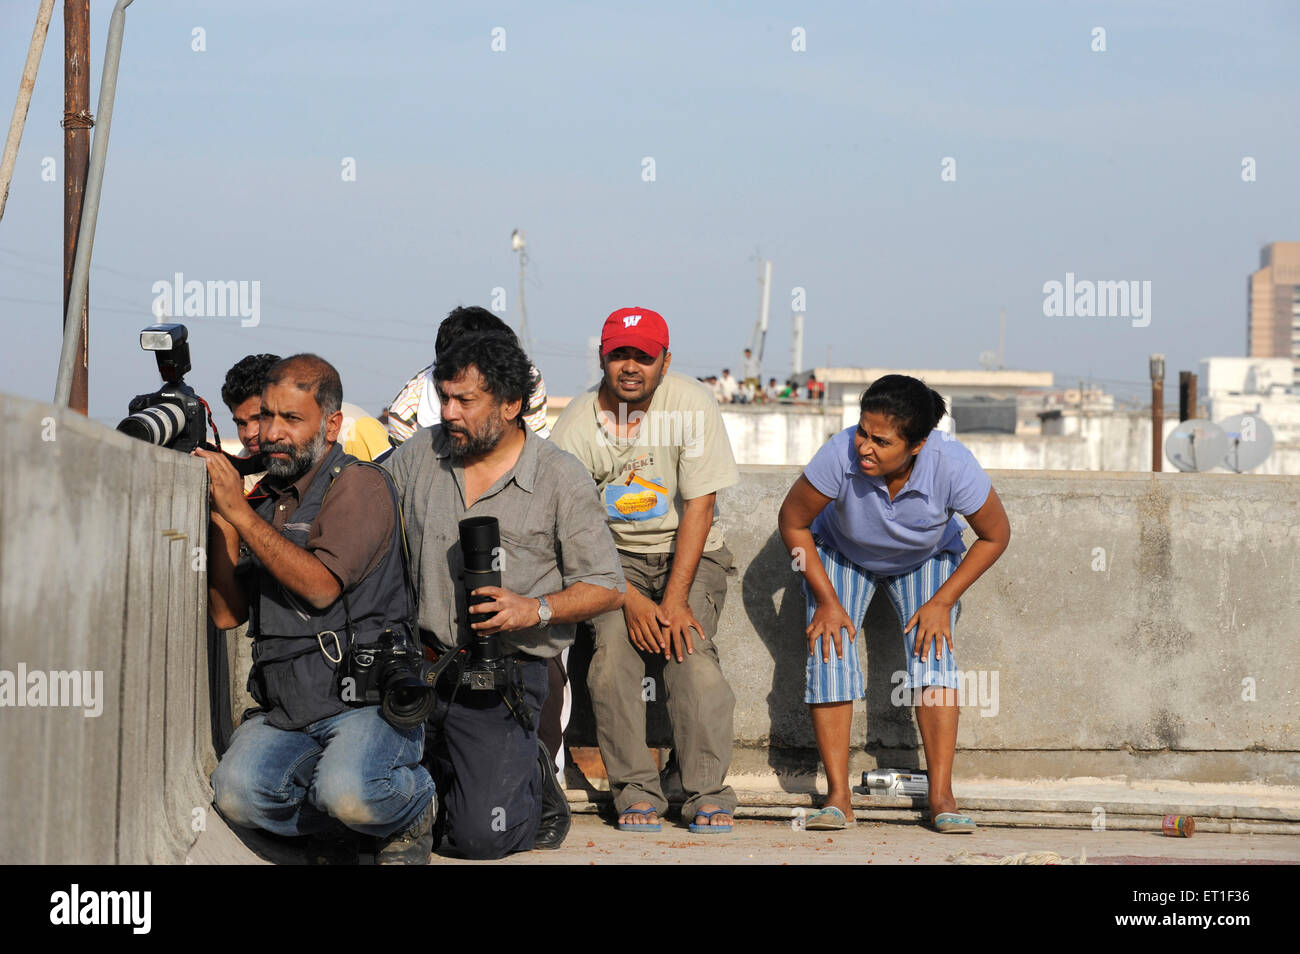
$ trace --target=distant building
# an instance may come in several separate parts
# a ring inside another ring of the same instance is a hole
[[[1201,361],[1199,376],[1206,401],[1205,410],[1198,415],[1218,422],[1238,414],[1257,415],[1269,425],[1277,441],[1283,444],[1300,443],[1300,390],[1292,385],[1294,371],[1291,358],[1259,358],[1213,357]]]
[[[1018,418],[1015,433],[1022,435],[1042,434],[1042,414],[1067,409],[1090,412],[1113,412],[1116,407],[1115,396],[1100,388],[1068,388],[1064,389],[1025,389],[1019,392],[1017,400],[1017,412]]]
[[[1051,372],[1004,370],[961,370],[828,367],[815,369],[816,377],[827,385],[826,406],[831,407],[856,404],[860,396],[875,380],[888,374],[902,374],[922,379],[945,398],[958,433],[1017,433],[1023,416],[1019,411],[1019,394],[1026,388],[1051,389],[1054,380]]]
[[[1261,249],[1261,267],[1250,276],[1248,288],[1247,356],[1254,358],[1284,357],[1290,359],[1292,368],[1291,382],[1300,385],[1300,242],[1274,242]]]

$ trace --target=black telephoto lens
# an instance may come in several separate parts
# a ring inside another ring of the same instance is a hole
[[[494,569],[493,563],[500,551],[499,521],[493,517],[476,517],[463,520],[459,522],[460,541],[466,570],[472,572],[489,572]]]
[[[472,609],[475,605],[493,599],[488,595],[473,596],[474,590],[488,586],[498,587],[502,585],[499,560],[500,548],[499,521],[493,517],[475,517],[460,521],[459,528],[461,545],[465,569],[464,582],[467,607],[474,618],[471,622],[481,621],[485,617],[481,614],[474,614]]]

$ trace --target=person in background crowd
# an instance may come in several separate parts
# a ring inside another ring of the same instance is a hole
[[[390,441],[395,448],[420,428],[440,423],[438,396],[433,381],[433,363],[429,363],[404,384],[387,409],[387,425]],[[513,330],[492,312],[477,306],[454,308],[439,326],[435,343],[435,358],[457,339],[471,333],[502,333],[519,342]],[[523,413],[525,425],[543,438],[548,436],[546,388],[541,375],[535,366],[529,366],[533,384]]]
[[[745,348],[742,364],[742,387],[750,395],[749,400],[753,400],[753,396],[761,390],[761,372],[758,359],[753,354],[751,349]]]
[[[724,367],[719,383],[722,395],[722,403],[734,403],[739,393],[739,387],[737,382],[730,374],[730,370]]]
[[[768,385],[763,392],[764,397],[767,402],[773,402],[777,401],[780,395],[780,389],[777,383],[777,379],[773,377],[769,379]]]
[[[825,387],[823,383],[817,380],[814,373],[810,372],[807,387],[807,396],[810,401],[816,403],[821,403],[825,393]]]

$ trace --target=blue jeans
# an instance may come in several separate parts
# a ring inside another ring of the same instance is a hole
[[[343,832],[342,826],[380,839],[412,826],[428,806],[434,791],[433,779],[421,764],[425,728],[399,730],[383,720],[378,706],[367,706],[322,719],[294,732],[267,725],[265,714],[255,714],[240,725],[212,777],[214,802],[225,818],[237,824],[287,836]]]

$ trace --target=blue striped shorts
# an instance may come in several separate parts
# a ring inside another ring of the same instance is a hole
[[[961,554],[941,551],[912,572],[899,576],[880,576],[862,568],[815,537],[818,554],[841,604],[858,629],[859,639],[865,615],[878,583],[884,583],[890,601],[899,619],[900,630],[918,609],[936,593],[960,562]],[[805,702],[812,704],[849,701],[865,697],[864,681],[856,643],[849,641],[847,631],[842,631],[843,658],[837,657],[833,641],[829,648],[830,661],[823,664],[821,639],[807,661]],[[921,660],[913,655],[917,630],[915,626],[903,636],[906,664],[905,688],[937,685],[955,689],[958,685],[958,673],[954,656],[941,636],[932,640],[926,658]],[[817,602],[804,581],[803,588],[806,605],[806,625],[811,625]],[[950,624],[954,642],[960,609],[960,599],[951,610]],[[936,648],[941,640],[945,646],[942,659],[937,658]]]

